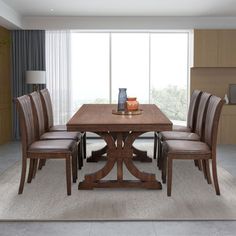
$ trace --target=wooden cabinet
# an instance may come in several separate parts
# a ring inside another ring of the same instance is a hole
[[[216,30],[194,30],[194,67],[217,67],[218,61],[218,31]]]
[[[224,105],[222,111],[220,120],[219,124],[218,137],[218,143],[221,144],[236,144],[236,128],[235,130],[236,124],[236,105]]]
[[[191,68],[190,83],[190,90],[199,89],[213,94],[217,96],[224,97],[224,95],[228,93],[229,84],[236,84],[236,30],[194,30],[194,68]],[[236,105],[224,105],[221,116],[218,134],[218,143],[223,144],[236,144]]]
[[[232,67],[223,67],[219,68],[213,67],[199,67],[197,68],[191,68],[190,90],[191,94],[194,89],[198,89],[215,95],[223,98],[228,92],[228,84],[236,84],[236,68]],[[221,116],[218,134],[218,143],[223,144],[236,144],[236,105],[224,105]]]
[[[219,44],[218,51],[218,66],[221,67],[236,67],[236,30],[220,30],[218,36],[218,46]]]
[[[236,30],[194,30],[194,67],[236,67]]]
[[[0,144],[8,142],[11,140],[11,98],[10,77],[10,31],[7,30],[1,27],[0,28],[0,85],[0,138]]]

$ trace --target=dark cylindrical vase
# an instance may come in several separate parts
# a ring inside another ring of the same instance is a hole
[[[124,88],[119,88],[118,103],[118,111],[125,111],[125,108],[127,99],[127,95],[126,90],[128,89]]]

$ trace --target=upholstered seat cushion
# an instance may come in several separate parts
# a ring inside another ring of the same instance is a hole
[[[163,131],[165,132],[161,132],[161,136],[163,141],[168,140],[185,140],[196,141],[200,141],[200,136],[195,133],[184,132],[170,131]]]
[[[74,140],[78,141],[81,137],[81,134],[78,132],[70,132],[64,131],[66,132],[47,132],[40,136],[40,140],[46,140],[57,139],[55,140],[66,139]]]
[[[49,152],[54,152],[58,153],[59,151],[62,152],[72,152],[76,144],[76,142],[72,140],[41,140],[39,141],[33,142],[30,146],[28,150],[28,152],[44,152],[42,151]]]
[[[50,128],[50,132],[55,131],[67,131],[67,129],[66,125],[55,125],[51,127]]]
[[[185,126],[177,125],[173,125],[172,130],[172,131],[185,132],[191,132],[191,129],[189,127]]]
[[[178,155],[176,154],[182,155],[186,155],[190,154],[191,155],[195,154],[200,155],[211,155],[211,151],[209,147],[206,143],[198,141],[193,141],[175,140],[168,140],[163,143],[164,150],[166,150],[167,149],[169,154],[174,153],[172,154]]]

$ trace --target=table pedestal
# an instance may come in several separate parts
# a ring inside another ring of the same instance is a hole
[[[85,175],[85,179],[81,182],[79,184],[78,188],[87,190],[95,188],[139,188],[158,189],[162,189],[162,186],[160,182],[156,180],[155,174],[148,173],[142,172],[134,165],[133,160],[133,153],[137,152],[138,149],[134,149],[132,145],[136,138],[142,134],[142,132],[132,132],[128,133],[118,132],[100,132],[96,134],[101,136],[105,141],[107,145],[102,149],[96,152],[96,154],[103,154],[105,151],[107,154],[107,160],[103,168],[96,172],[91,174]],[[117,180],[101,180],[110,173],[113,168],[116,162],[117,164]],[[132,175],[138,179],[134,181],[132,180],[123,180],[123,164],[125,164],[128,170]]]
[[[107,150],[108,148],[106,144],[104,147],[98,150],[94,151],[92,151],[91,155],[88,159],[87,157],[87,162],[96,162],[104,160],[107,160],[107,156],[105,156],[103,155],[107,153]],[[152,158],[148,157],[147,152],[138,149],[133,146],[132,145],[133,151],[133,160],[135,161],[148,162],[152,162]]]

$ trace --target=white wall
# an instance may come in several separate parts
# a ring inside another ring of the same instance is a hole
[[[222,29],[236,29],[236,17],[23,17],[23,28],[28,29],[71,29],[94,30],[105,30],[114,29],[118,30],[123,29],[149,30],[154,29],[192,29],[196,28],[201,29],[207,29],[211,28]]]

